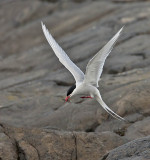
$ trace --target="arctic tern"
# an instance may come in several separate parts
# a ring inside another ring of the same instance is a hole
[[[65,99],[67,102],[71,96],[72,97],[76,95],[86,95],[81,97],[82,98],[95,98],[106,111],[111,115],[117,119],[122,120],[126,120],[120,116],[110,109],[105,103],[102,99],[101,95],[98,89],[98,82],[102,73],[104,64],[107,57],[108,56],[120,35],[120,34],[123,29],[123,26],[114,36],[98,53],[89,61],[87,65],[85,74],[73,63],[65,52],[54,39],[50,33],[49,32],[45,25],[41,22],[43,32],[49,44],[58,58],[61,63],[70,71],[74,78],[76,82],[72,87],[70,87],[67,93],[67,97]]]

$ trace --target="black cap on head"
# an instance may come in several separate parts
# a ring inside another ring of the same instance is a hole
[[[69,96],[73,91],[76,87],[76,85],[72,85],[74,86],[71,86],[67,92],[67,96]]]

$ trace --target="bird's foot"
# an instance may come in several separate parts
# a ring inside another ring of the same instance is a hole
[[[90,96],[86,96],[84,97],[79,97],[82,98],[91,98],[92,100],[92,97]]]

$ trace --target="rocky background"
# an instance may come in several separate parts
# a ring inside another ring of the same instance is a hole
[[[3,160],[146,160],[150,159],[150,127],[150,0],[71,0],[31,0],[1,0],[0,3],[0,105],[0,159]],[[113,111],[125,118],[129,122],[121,122],[108,115],[95,100],[87,99],[74,99],[69,103],[65,103],[65,99],[66,93],[69,87],[74,84],[74,80],[72,76],[58,60],[48,44],[42,32],[40,21],[43,21],[52,34],[73,61],[84,71],[87,63],[96,52],[101,49],[120,28],[125,25],[124,30],[115,47],[108,58],[104,67],[104,71],[99,84],[101,93],[104,100]]]

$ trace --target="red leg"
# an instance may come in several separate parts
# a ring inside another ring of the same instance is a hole
[[[91,96],[87,96],[85,97],[79,97],[82,98],[91,98],[92,100],[92,97]]]
[[[87,98],[91,98],[92,100],[92,97],[90,96],[85,97]]]

